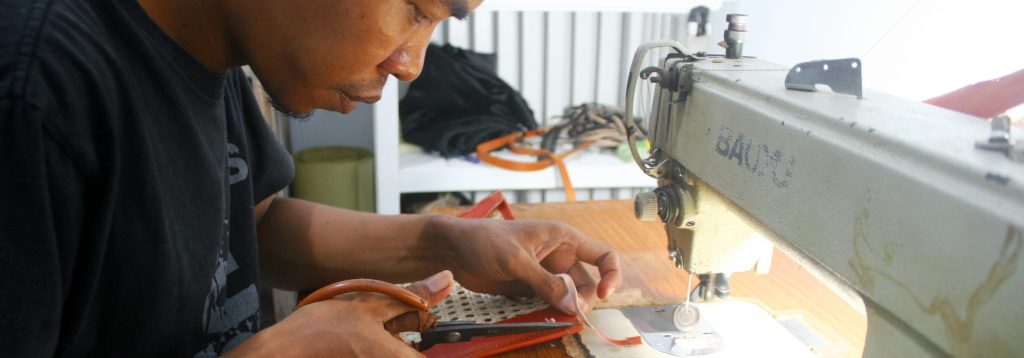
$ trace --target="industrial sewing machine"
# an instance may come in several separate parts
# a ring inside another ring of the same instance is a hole
[[[773,244],[795,257],[833,288],[862,299],[869,319],[864,356],[1004,356],[1024,353],[1024,308],[1024,277],[1018,265],[1024,241],[1024,144],[1014,143],[1009,118],[982,119],[860,88],[861,63],[855,59],[810,62],[788,68],[742,55],[745,17],[730,14],[726,58],[692,54],[674,41],[647,43],[637,50],[629,77],[626,114],[630,116],[638,82],[653,81],[657,88],[646,125],[626,119],[633,135],[646,126],[653,148],[646,156],[632,149],[641,170],[658,179],[659,189],[637,196],[637,216],[643,219],[661,218],[668,235],[668,252],[679,267],[697,275],[769,269]],[[657,66],[642,68],[644,56],[653,48],[672,48]],[[832,91],[815,91],[826,85]]]

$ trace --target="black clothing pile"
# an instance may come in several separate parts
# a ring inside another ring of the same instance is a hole
[[[445,46],[430,45],[427,51],[421,76],[411,83],[407,93],[400,103],[400,116],[403,139],[446,157],[460,156],[475,152],[477,144],[514,132],[536,129],[537,125],[532,112],[521,95],[497,76],[495,56],[482,54],[445,45]]]

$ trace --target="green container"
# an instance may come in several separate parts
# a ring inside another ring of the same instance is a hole
[[[365,149],[352,147],[332,146],[305,149],[294,154],[296,172],[291,194],[294,197],[342,208],[371,212],[375,211],[374,166],[372,153]]]

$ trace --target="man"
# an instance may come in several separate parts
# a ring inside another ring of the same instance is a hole
[[[255,285],[258,280],[285,289],[313,289],[341,279],[364,277],[398,282],[420,280],[412,289],[435,304],[449,292],[453,277],[472,290],[502,294],[536,293],[569,313],[576,310],[563,303],[568,291],[553,273],[570,273],[585,303],[610,294],[620,282],[618,254],[563,224],[469,220],[432,216],[381,216],[338,209],[299,200],[271,198],[292,179],[292,163],[263,122],[239,66],[250,65],[279,108],[297,114],[321,108],[347,113],[359,102],[375,102],[388,75],[410,81],[418,76],[430,33],[446,16],[465,17],[481,0],[316,0],[300,2],[272,0],[0,0],[0,215],[0,353],[5,356],[196,356],[273,354],[406,356],[418,354],[388,334],[381,325],[409,308],[392,299],[376,294],[354,294],[306,306],[273,326],[260,331]],[[585,271],[586,264],[596,265],[602,277],[597,282]]]

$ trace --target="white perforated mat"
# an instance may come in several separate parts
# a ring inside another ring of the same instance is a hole
[[[432,312],[437,315],[440,321],[466,320],[481,323],[489,323],[501,321],[509,318],[546,308],[548,304],[540,297],[534,297],[522,299],[474,292],[467,289],[456,283],[455,287],[450,295],[443,302],[432,308]]]

